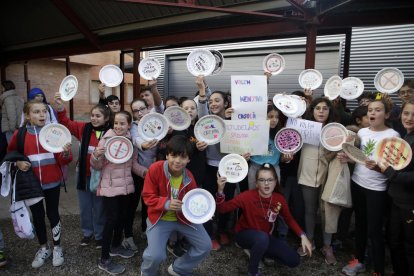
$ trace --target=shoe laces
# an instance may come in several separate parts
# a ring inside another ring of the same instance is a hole
[[[354,258],[353,259],[349,261],[349,265],[350,267],[354,267],[359,263],[358,259]]]

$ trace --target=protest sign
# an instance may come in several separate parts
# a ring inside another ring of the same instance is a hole
[[[297,130],[301,133],[303,139],[303,143],[305,143],[314,145],[318,146],[320,143],[320,136],[322,127],[322,123],[302,119],[288,118],[286,125],[286,127],[291,128],[293,128]]]
[[[235,111],[232,115],[232,120],[240,120],[244,119],[253,120],[267,120],[267,81],[265,76],[251,76],[247,75],[245,76],[231,76],[231,105]]]
[[[225,124],[226,128],[225,134],[223,138],[220,142],[220,151],[223,153],[236,153],[240,154],[249,153],[252,155],[260,155],[268,153],[269,127],[269,120],[225,120]]]

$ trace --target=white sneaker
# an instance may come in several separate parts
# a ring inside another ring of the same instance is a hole
[[[52,252],[50,248],[46,248],[42,247],[37,252],[33,261],[32,262],[32,267],[34,268],[38,268],[42,266],[45,263],[46,259],[50,257]]]
[[[63,250],[61,246],[55,246],[53,250],[53,263],[52,261],[54,267],[60,266],[64,263],[64,259]]]
[[[176,276],[181,276],[173,270],[173,268],[172,263],[168,268],[168,270],[167,270],[169,274],[169,275]]]
[[[135,243],[134,242],[133,237],[127,237],[129,238],[124,238],[124,240],[122,242],[122,246],[127,249],[134,251],[134,253],[138,252],[138,249]]]

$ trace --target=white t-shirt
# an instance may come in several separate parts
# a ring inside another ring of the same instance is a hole
[[[387,187],[386,185],[387,179],[385,175],[379,172],[369,169],[365,166],[357,163],[352,176],[352,180],[359,185],[365,188],[370,190],[381,191],[385,191]],[[363,128],[358,131],[358,135],[361,140],[361,149],[369,159],[374,160],[374,154],[376,146],[378,142],[385,138],[394,137],[400,137],[400,135],[394,130],[390,128],[383,131],[373,131],[368,128]]]

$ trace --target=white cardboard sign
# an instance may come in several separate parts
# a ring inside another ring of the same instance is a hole
[[[322,127],[322,123],[317,122],[308,120],[292,118],[288,118],[286,125],[286,127],[294,128],[294,129],[298,130],[301,134],[303,139],[303,143],[305,143],[317,146],[320,144],[320,136]]]
[[[235,153],[242,154],[249,153],[252,155],[262,155],[268,153],[269,127],[269,120],[224,120],[226,128],[225,134],[223,138],[220,142],[220,151],[223,153]]]
[[[232,102],[231,105],[235,110],[232,116],[232,120],[241,120],[245,119],[250,120],[267,120],[267,102],[268,98],[267,93],[267,83],[266,76],[237,75],[239,76],[231,76],[231,98]]]

